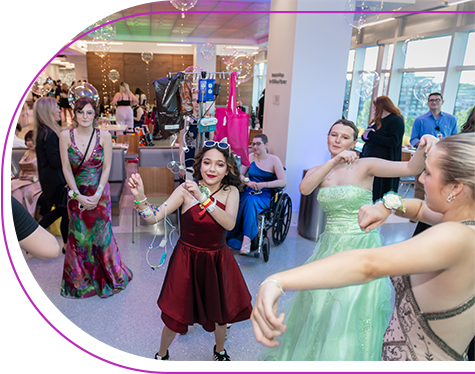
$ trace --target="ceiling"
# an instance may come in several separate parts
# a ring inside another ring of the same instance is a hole
[[[258,45],[267,42],[270,17],[268,13],[246,13],[250,11],[270,11],[271,0],[198,0],[197,4],[190,10],[208,12],[231,11],[236,13],[188,13],[182,18],[182,13],[162,13],[166,11],[178,11],[168,0],[163,0],[132,7],[113,14],[107,17],[111,20],[122,19],[114,23],[116,28],[116,41],[129,42],[152,42],[234,44]],[[396,0],[392,1],[383,1],[383,11],[398,10],[416,11],[440,9],[450,5],[461,0]],[[394,15],[382,14],[380,20],[391,17]],[[405,15],[400,13],[400,17]]]

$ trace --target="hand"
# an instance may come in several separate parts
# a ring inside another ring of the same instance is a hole
[[[366,205],[361,207],[358,214],[358,221],[360,226],[362,230],[369,232],[377,227],[381,226],[392,212],[388,209],[381,203],[377,203],[373,205]]]
[[[76,198],[76,199],[81,206],[82,204],[83,209],[90,210],[94,209],[95,208],[97,204],[94,200],[92,196],[87,196],[79,194]]]
[[[376,131],[372,128],[367,128],[369,129],[366,129],[362,135],[362,137],[364,140],[368,140],[368,135],[370,131],[374,131],[372,132]]]
[[[180,169],[179,172],[179,177],[182,179],[186,179],[186,170],[184,169]]]
[[[200,191],[199,187],[196,182],[190,180],[186,180],[183,184],[182,182],[182,187],[190,193],[195,199],[199,201],[201,198],[203,193]]]
[[[281,294],[280,288],[273,282],[268,282],[263,284],[262,284],[258,292],[251,316],[251,320],[255,336],[257,341],[262,344],[269,347],[275,347],[279,345],[279,343],[273,339],[283,334],[286,328],[286,327],[283,323],[285,315],[282,312],[277,318],[278,300]]]
[[[358,158],[358,156],[355,152],[347,150],[343,151],[333,158],[333,161],[336,165],[344,163],[351,164],[355,162]]]
[[[140,201],[144,199],[145,197],[143,182],[141,178],[140,174],[136,173],[137,174],[132,174],[130,178],[129,177],[128,185],[135,199]]]
[[[259,191],[258,184],[257,182],[253,182],[251,181],[246,184],[247,186],[255,191]]]
[[[425,151],[426,155],[427,153],[438,141],[438,139],[432,135],[426,134],[427,135],[423,135],[419,142],[419,145],[417,145],[421,148],[424,148],[425,146]]]

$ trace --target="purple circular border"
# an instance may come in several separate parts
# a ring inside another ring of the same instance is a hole
[[[2,121],[3,125],[2,150],[2,233],[2,344],[2,369],[6,372],[23,372],[42,368],[53,373],[64,371],[76,373],[122,370],[158,370],[156,362],[120,352],[98,341],[84,333],[71,323],[52,305],[39,288],[25,264],[18,247],[11,220],[10,203],[10,179],[8,175],[13,125],[16,121],[25,97],[33,81],[56,55],[58,50],[67,43],[70,38],[94,22],[115,11],[62,11],[59,18],[68,22],[61,22],[61,30],[44,33],[36,27],[38,19],[57,19],[60,14],[50,11],[2,11]],[[269,370],[278,373],[284,373],[295,370],[332,370],[352,372],[373,372],[400,373],[402,363],[319,362],[315,363],[293,362],[274,363],[252,362],[235,362],[226,368],[232,373],[247,370],[251,372]],[[172,370],[179,372],[206,372],[223,371],[211,362],[171,362]],[[474,363],[438,363],[437,367],[431,366],[430,371],[468,370]],[[428,369],[420,367],[424,363],[405,364],[403,370],[412,372]]]

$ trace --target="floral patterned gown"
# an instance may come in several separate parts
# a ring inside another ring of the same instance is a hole
[[[77,200],[68,198],[69,227],[67,248],[65,257],[61,287],[61,295],[70,298],[85,298],[97,295],[104,298],[119,292],[124,289],[132,278],[132,273],[122,261],[118,247],[112,231],[111,218],[110,185],[106,183],[103,193],[95,209],[91,210],[81,210]],[[90,159],[86,159],[74,178],[80,193],[87,196],[94,195],[99,184],[102,171],[104,156],[104,151],[100,143],[100,130],[95,130],[95,143],[92,139],[91,146],[95,146]],[[70,133],[71,145],[68,150],[68,156],[73,172],[77,169],[83,157],[75,142],[73,130],[71,128]]]

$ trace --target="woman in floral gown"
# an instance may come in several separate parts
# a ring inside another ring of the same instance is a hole
[[[69,187],[68,200],[68,213],[70,218],[67,248],[65,258],[61,288],[61,295],[70,298],[84,298],[96,295],[103,297],[108,297],[123,290],[132,278],[132,272],[123,264],[111,226],[111,214],[110,187],[108,181],[112,156],[112,146],[110,134],[106,131],[101,131],[94,128],[94,124],[98,114],[96,103],[91,98],[79,98],[74,105],[74,119],[75,127],[70,130],[63,131],[60,136],[60,151],[64,174]],[[84,157],[89,141],[91,146]]]

